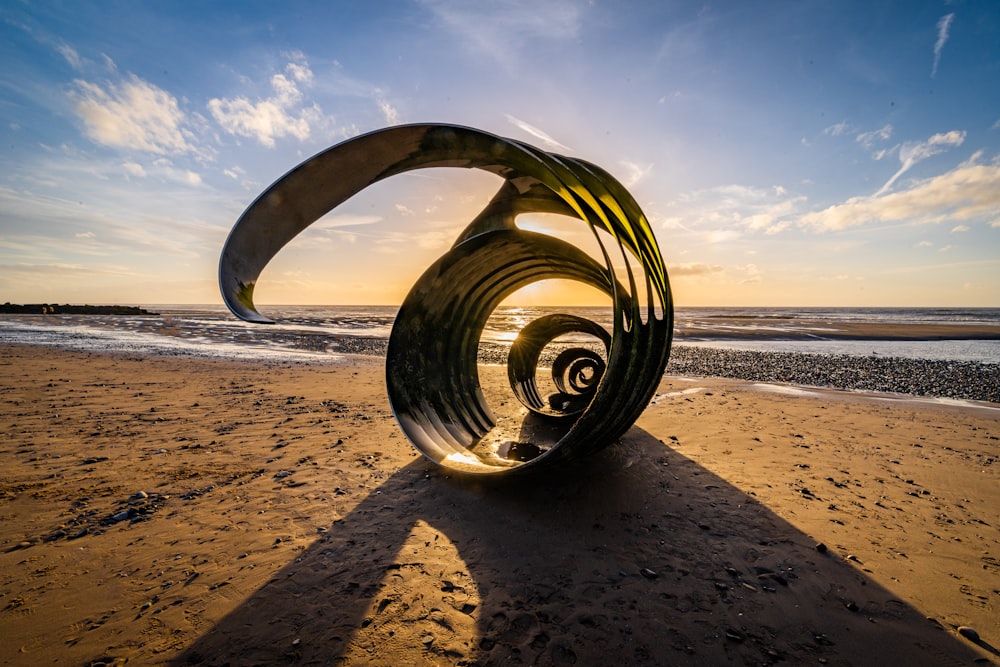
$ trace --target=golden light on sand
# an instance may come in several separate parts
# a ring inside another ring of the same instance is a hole
[[[477,623],[480,600],[478,588],[456,546],[444,533],[422,520],[417,520],[400,549],[394,565],[389,567],[360,624],[359,628],[350,639],[344,655],[345,664],[391,664],[401,656],[414,653],[416,649],[433,649],[434,653],[456,660],[472,658],[478,645]],[[440,592],[433,596],[426,595],[428,591]]]

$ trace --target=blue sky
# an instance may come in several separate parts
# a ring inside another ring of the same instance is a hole
[[[443,122],[467,125],[598,163],[626,184],[649,217],[664,253],[678,305],[827,305],[1000,306],[1000,3],[993,1],[624,2],[411,0],[378,2],[6,2],[0,10],[0,133],[0,300],[13,302],[220,303],[216,282],[218,254],[231,226],[259,192],[302,160],[354,135],[398,123]],[[438,168],[399,176],[368,189],[320,221],[282,251],[261,277],[257,303],[398,304],[422,270],[444,251],[500,184],[491,174]],[[563,285],[545,285],[530,294],[541,303],[589,300]],[[576,225],[539,217],[524,225],[576,234]]]

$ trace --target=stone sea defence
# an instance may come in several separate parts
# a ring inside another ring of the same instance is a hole
[[[140,307],[113,305],[80,305],[58,304],[13,304],[8,302],[0,305],[0,314],[76,314],[99,315],[157,315]]]
[[[998,365],[972,362],[908,359],[895,357],[809,354],[726,350],[685,345],[673,347],[666,371],[667,375],[728,378],[757,382],[772,382],[857,391],[881,392],[1000,403],[1000,369]],[[385,342],[377,339],[342,337],[331,351],[353,354],[384,355]],[[481,344],[479,354],[480,363],[502,364],[507,360],[507,347],[499,344]],[[542,363],[552,363],[543,356]]]
[[[986,401],[1000,403],[1000,365],[971,362],[910,359],[896,357],[806,354],[728,350],[683,346],[674,346],[666,374],[723,377],[758,382],[773,382],[861,391],[884,392],[958,399]]]

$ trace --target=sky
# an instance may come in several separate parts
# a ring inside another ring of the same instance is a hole
[[[0,15],[0,303],[221,304],[217,283],[218,255],[233,224],[259,193],[303,160],[355,135],[397,124],[435,122],[470,126],[596,163],[615,175],[637,199],[656,233],[678,306],[1000,306],[1000,1],[832,0],[682,2],[678,0],[380,0],[376,2],[173,2],[5,0]],[[438,168],[396,176],[363,191],[305,231],[277,255],[258,281],[254,299],[259,304],[399,304],[420,274],[450,245],[501,184],[496,176],[473,170]],[[594,294],[557,281],[532,287],[512,299],[547,305],[603,304]],[[519,220],[527,228],[575,236],[580,223],[540,216]]]

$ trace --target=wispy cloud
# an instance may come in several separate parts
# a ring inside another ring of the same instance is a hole
[[[880,188],[874,197],[879,197],[888,191],[898,179],[920,161],[938,154],[951,147],[959,146],[965,141],[966,131],[953,130],[946,133],[935,134],[927,140],[922,142],[908,142],[901,145],[899,149],[899,156],[901,163],[900,169]]]
[[[852,132],[853,130],[852,126],[845,120],[823,129],[822,134],[829,136],[840,136]]]
[[[83,67],[83,63],[77,51],[68,44],[63,43],[56,46],[56,49],[73,69],[80,71]]]
[[[506,114],[506,118],[510,123],[532,136],[541,141],[547,148],[559,150],[564,152],[571,153],[572,149],[553,138],[548,134],[540,129],[528,123],[509,114]]]
[[[957,225],[951,229],[951,233],[958,233],[970,231],[970,227],[966,225],[962,224],[963,225]]]
[[[724,267],[719,265],[700,263],[683,263],[679,264],[669,264],[668,271],[672,277],[687,276],[700,276],[724,272]]]
[[[328,213],[309,227],[314,230],[326,231],[341,228],[368,225],[380,222],[384,218],[376,215],[362,215],[342,213]]]
[[[312,125],[323,120],[323,113],[317,104],[302,106],[303,95],[299,86],[308,86],[313,81],[313,74],[304,58],[300,55],[286,66],[284,72],[275,73],[270,80],[272,93],[269,97],[252,101],[247,97],[221,98],[210,99],[207,106],[213,118],[228,133],[254,139],[266,147],[274,147],[276,139],[291,135],[301,141],[309,138]]]
[[[102,85],[81,80],[74,81],[75,88],[71,93],[75,112],[84,123],[84,131],[90,139],[105,146],[143,151],[158,154],[175,154],[196,151],[191,141],[193,135],[185,128],[186,120],[174,96],[133,74],[121,82]]]
[[[400,120],[398,110],[391,104],[387,100],[383,95],[382,90],[376,89],[375,94],[375,100],[384,120],[387,125],[396,125],[400,124]]]
[[[916,223],[933,223],[994,217],[1000,205],[1000,165],[965,164],[956,169],[918,183],[908,190],[883,195],[850,198],[847,202],[801,216],[797,221],[800,225],[824,231],[839,230],[875,223],[911,222]]]
[[[762,282],[763,277],[759,268],[756,264],[750,263],[740,268],[745,273],[745,277],[739,281],[739,284],[752,284]]]
[[[732,240],[745,233],[757,233],[774,234],[784,230],[789,225],[788,218],[799,210],[806,200],[804,196],[791,194],[784,187],[759,188],[734,184],[685,193],[668,205],[669,210],[662,217],[676,227],[682,226],[690,230],[696,228],[709,228],[708,241],[715,243]]]
[[[891,124],[888,124],[876,130],[860,133],[855,137],[856,141],[862,145],[866,149],[871,150],[876,143],[889,140],[892,136],[893,128]]]
[[[535,0],[495,0],[491,2],[471,2],[467,0],[420,0],[420,4],[428,10],[447,28],[473,49],[488,56],[505,67],[512,68],[517,54],[524,52],[522,46],[536,40],[552,41],[573,39],[579,32],[585,4],[571,0],[550,0],[540,3]]]
[[[949,38],[950,29],[955,15],[954,13],[949,13],[941,18],[938,22],[937,27],[938,33],[933,52],[933,61],[931,77],[935,77],[939,66],[942,51]]]

